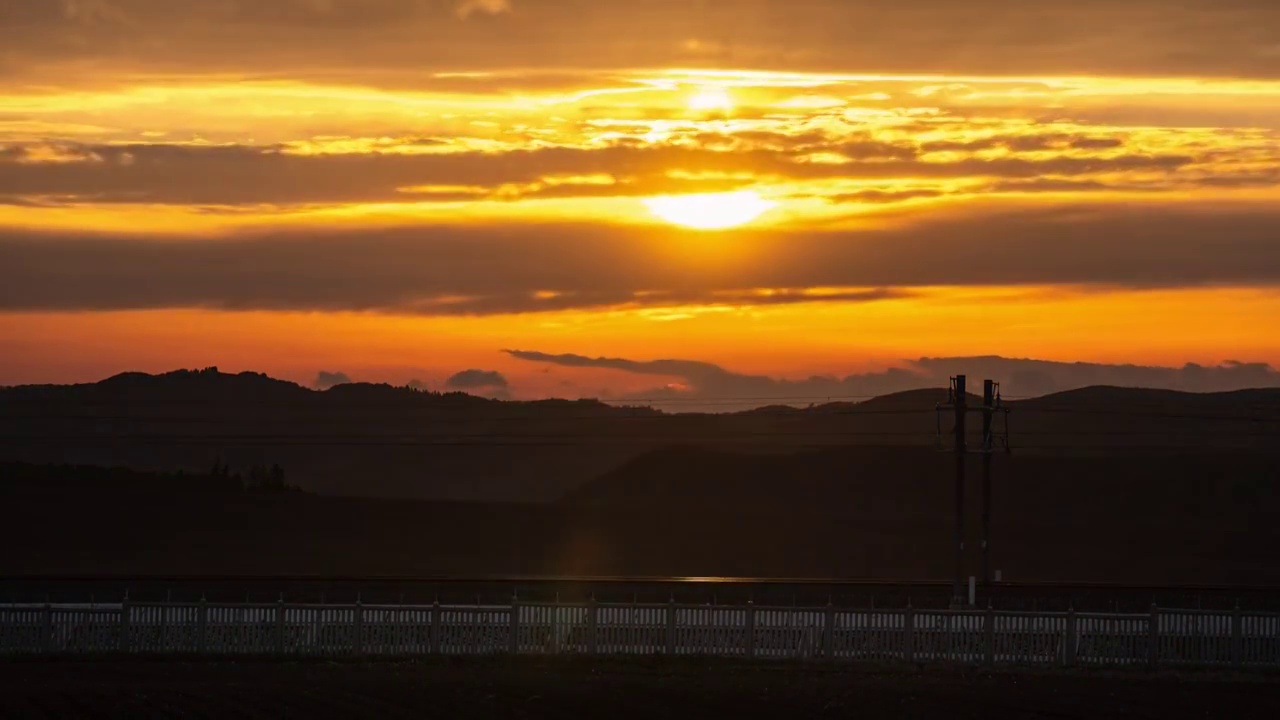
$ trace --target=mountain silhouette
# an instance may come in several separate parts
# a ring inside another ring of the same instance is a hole
[[[954,458],[945,388],[898,393],[861,402],[766,408],[720,414],[674,414],[589,400],[514,402],[369,384],[340,385],[321,392],[254,373],[226,374],[210,369],[150,375],[129,373],[86,385],[0,388],[0,494],[0,541],[25,550],[0,561],[0,572],[276,573],[713,575],[947,579],[952,571]],[[1011,454],[993,453],[993,539],[998,566],[1014,579],[1173,583],[1280,583],[1271,554],[1280,539],[1280,392],[1263,390],[1202,395],[1145,389],[1098,387],[1006,402]],[[249,478],[251,469],[278,466],[307,493],[243,493],[209,475],[210,467],[229,467]],[[967,542],[978,546],[980,457],[968,455]],[[969,448],[980,448],[981,412],[967,416]],[[112,471],[62,467],[67,463],[117,467]]]
[[[803,408],[775,406],[719,414],[663,412],[645,407],[621,407],[594,400],[499,401],[456,392],[438,393],[381,384],[345,384],[318,391],[256,373],[226,374],[212,368],[151,375],[130,372],[91,384],[24,386],[0,389],[0,459],[42,463],[71,463],[133,467],[141,470],[203,472],[220,459],[238,467],[279,464],[289,469],[291,480],[306,490],[328,494],[451,500],[551,502],[648,454],[680,446],[754,455],[791,456],[800,451],[835,447],[944,449],[950,447],[954,414],[936,407],[948,399],[945,389],[913,390],[853,403],[826,403]],[[1115,456],[1136,453],[1268,453],[1280,449],[1280,389],[1201,394],[1130,388],[1094,387],[1031,399],[1004,401],[1010,414],[996,413],[993,426],[1017,455]],[[981,413],[969,412],[965,421],[970,449],[981,447]],[[857,454],[856,463],[872,462],[874,451]],[[982,399],[969,395],[970,409],[979,407]]]

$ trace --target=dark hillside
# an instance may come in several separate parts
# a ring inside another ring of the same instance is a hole
[[[945,454],[837,449],[781,456],[683,448],[647,454],[554,504],[468,503],[326,497],[293,493],[200,493],[149,486],[121,492],[109,483],[0,482],[0,546],[12,549],[0,557],[0,574],[51,573],[213,575],[533,575],[813,577],[946,580],[953,570],[951,457]],[[993,560],[1009,580],[1143,584],[1280,584],[1274,549],[1280,545],[1280,457],[1235,457],[1190,454],[1175,458],[1134,456],[1101,476],[1094,458],[997,458],[994,469]],[[968,545],[977,548],[977,458],[969,469]]]
[[[795,459],[775,473],[780,479],[806,474],[799,466],[814,461],[796,454],[821,448],[851,449],[845,473],[887,472],[899,483],[937,478],[932,451],[950,438],[954,417],[934,411],[946,390],[918,390],[852,403],[833,403],[804,408],[772,407],[726,414],[666,414],[647,408],[624,408],[593,401],[503,402],[456,393],[442,394],[381,385],[353,384],[316,391],[248,372],[232,376],[210,369],[157,375],[125,374],[91,385],[0,388],[0,460],[121,466],[150,471],[200,473],[219,460],[236,467],[278,464],[288,468],[291,480],[309,491],[334,495],[507,502],[551,502],[652,452],[680,447]],[[1152,390],[1100,387],[1005,403],[1012,413],[995,417],[996,432],[1007,432],[1017,457],[1041,455],[1048,457],[1182,454],[1189,450],[1264,453],[1280,450],[1280,391],[1263,390],[1201,395]],[[1118,464],[1089,465],[1090,476],[1118,478],[1129,473]],[[971,411],[967,424],[970,447],[979,446],[981,415]],[[912,448],[922,458],[905,458],[893,449]],[[1051,472],[1026,464],[1029,473]]]

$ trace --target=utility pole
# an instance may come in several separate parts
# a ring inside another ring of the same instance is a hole
[[[964,595],[964,507],[966,456],[967,452],[965,427],[967,408],[966,375],[957,375],[953,380],[952,392],[955,415],[955,535],[956,542],[955,575],[953,586],[953,605],[962,604]]]
[[[991,510],[991,469],[993,408],[995,403],[996,384],[988,378],[984,383],[983,416],[982,449],[982,499],[981,580],[984,590],[989,590],[991,580],[989,543]]]
[[[985,379],[983,405],[977,409],[968,407],[966,375],[958,375],[952,378],[947,403],[938,405],[939,441],[942,441],[941,412],[948,409],[954,411],[955,497],[955,574],[953,585],[953,606],[964,605],[966,579],[964,558],[965,542],[965,498],[967,441],[966,434],[966,416],[969,411],[983,412],[982,445],[980,451],[983,455],[982,490],[982,560],[981,577],[984,588],[989,588],[991,577],[989,546],[991,507],[991,457],[996,436],[993,430],[993,415],[998,412],[1005,416],[1005,427],[1002,441],[1008,451],[1008,409],[1001,405],[998,383]]]

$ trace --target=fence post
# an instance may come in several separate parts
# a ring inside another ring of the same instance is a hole
[[[1066,667],[1072,667],[1076,664],[1077,641],[1077,620],[1075,611],[1073,606],[1070,606],[1067,613],[1065,624],[1063,654],[1063,662]]]
[[[915,648],[914,635],[915,614],[913,607],[909,603],[904,612],[903,650],[905,663],[914,663]]]
[[[359,656],[364,655],[364,618],[362,602],[358,596],[354,609],[353,648],[354,655]]]
[[[596,654],[597,650],[598,605],[593,594],[588,602],[587,625],[587,650],[588,654]]]
[[[121,611],[119,629],[119,637],[118,650],[123,653],[129,653],[131,648],[130,633],[131,622],[130,611],[131,607],[127,593],[121,603]]]
[[[1148,646],[1148,662],[1149,668],[1153,670],[1157,668],[1159,656],[1159,610],[1155,603],[1152,603],[1149,619]]]
[[[277,603],[276,612],[275,643],[275,651],[277,655],[282,656],[285,654],[285,638],[286,616],[286,609],[283,594],[279,598]]]
[[[559,595],[557,592],[554,603],[551,607],[551,617],[550,621],[551,635],[551,642],[550,649],[552,654],[559,654],[561,649],[560,626],[560,608]]]
[[[206,652],[207,648],[207,632],[208,610],[206,599],[203,595],[199,602],[197,613],[196,652],[202,654]]]
[[[517,595],[513,592],[511,603],[509,635],[509,652],[513,655],[518,654],[520,650],[519,634],[520,628],[520,607]]]
[[[666,652],[667,656],[673,656],[676,652],[676,645],[677,609],[673,595],[669,601],[667,609],[666,620],[666,630],[665,634]]]
[[[995,611],[989,603],[984,615],[984,656],[983,661],[986,666],[991,667],[995,665]]]
[[[835,609],[830,597],[824,615],[823,652],[824,659],[829,660],[833,660],[835,656],[834,635],[835,617]]]
[[[746,655],[750,658],[754,658],[756,653],[756,614],[753,600],[748,600],[746,611]]]
[[[1232,613],[1231,620],[1231,658],[1232,664],[1238,667],[1243,665],[1244,654],[1243,651],[1243,618],[1241,609],[1237,603]]]
[[[442,649],[442,625],[441,608],[438,599],[433,602],[431,614],[431,625],[430,648],[431,654],[436,655],[440,654]]]
[[[164,604],[159,606],[159,617],[157,622],[158,628],[158,637],[157,641],[158,651],[163,652],[167,650],[169,633],[167,628],[168,612],[168,608],[171,596],[167,596]]]
[[[43,611],[42,622],[44,633],[43,650],[47,653],[53,653],[56,647],[54,617],[52,605],[46,601]]]

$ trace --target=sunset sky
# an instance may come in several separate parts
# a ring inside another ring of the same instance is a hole
[[[1279,383],[1280,349],[1280,3],[1258,0],[1078,0],[1060,3],[974,0],[0,0],[0,383],[92,381],[121,371],[216,366],[313,383],[318,375],[433,387],[451,386],[514,397],[875,393],[896,384],[842,380],[900,369],[929,376],[967,370],[949,358],[980,355],[1090,364],[1099,371],[1057,385],[1112,379],[1201,389]],[[1067,371],[1073,366],[1008,362],[970,372]],[[1182,368],[1187,362],[1206,367],[1124,376],[1120,364]]]

